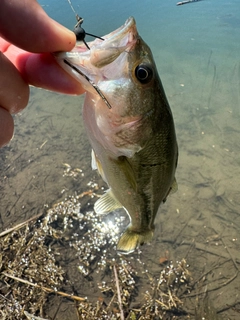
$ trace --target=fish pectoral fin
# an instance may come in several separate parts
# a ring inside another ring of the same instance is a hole
[[[91,164],[92,170],[97,170],[98,169],[97,165],[97,161],[95,153],[93,149],[92,148],[91,155]]]
[[[135,250],[137,248],[145,243],[149,243],[152,239],[153,235],[153,229],[146,230],[139,232],[137,232],[131,229],[131,226],[127,228],[127,229],[122,235],[117,245],[117,251],[120,253],[125,254],[129,254]]]
[[[107,214],[119,208],[122,208],[122,206],[120,202],[115,198],[110,188],[106,193],[101,196],[100,199],[97,200],[94,205],[94,209],[97,214],[102,215]]]
[[[135,191],[137,188],[137,184],[133,168],[130,163],[130,159],[124,156],[120,156],[122,157],[119,157],[117,161],[118,161],[118,165],[124,173],[126,178],[128,182]]]

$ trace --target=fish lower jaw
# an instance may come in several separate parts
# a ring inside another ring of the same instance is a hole
[[[155,229],[150,229],[139,231],[134,231],[130,225],[122,235],[117,245],[117,251],[122,254],[129,254],[136,250],[140,245],[151,242],[153,236],[154,230]]]

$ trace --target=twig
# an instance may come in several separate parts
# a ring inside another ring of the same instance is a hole
[[[10,160],[11,164],[8,164],[6,168],[4,170],[5,173],[7,169],[8,170],[14,162],[20,158],[24,152],[20,153],[17,157],[14,157],[16,158],[12,160],[13,157],[12,156]]]
[[[121,296],[119,284],[117,272],[116,267],[117,266],[113,265],[114,274],[116,283],[117,292],[119,305],[120,313],[121,320],[124,320],[124,315],[122,305]]]
[[[235,267],[238,272],[240,271],[238,265],[237,266],[236,261],[233,257],[229,249],[225,244],[224,240],[221,238],[222,244],[223,242],[224,247],[227,251]]]
[[[227,285],[233,281],[238,275],[238,271],[237,271],[232,278],[231,278],[224,282],[220,285],[219,286],[214,288],[208,289],[208,292],[214,291],[219,289]],[[204,291],[200,292],[192,294],[187,294],[186,297],[193,297],[199,295],[207,293],[205,292],[207,291]]]
[[[39,148],[40,149],[42,149],[44,145],[49,141],[47,140],[45,140],[41,145]]]
[[[177,6],[190,3],[200,1],[202,0],[185,0],[180,2],[179,2],[176,4]]]
[[[17,198],[15,202],[13,204],[10,210],[9,211],[10,214],[12,210],[16,205],[19,200],[22,196],[26,189],[29,185],[31,182],[33,178],[34,177],[31,177],[27,184],[25,186],[22,192]]]
[[[21,228],[30,222],[38,218],[43,215],[43,213],[39,213],[41,214],[36,215],[21,223],[15,226],[4,231],[0,233],[0,237],[5,236],[7,234],[13,232],[11,231],[15,231]]]
[[[197,283],[203,278],[211,272],[218,267],[219,267],[223,264],[224,264],[229,261],[231,260],[229,258],[228,260],[221,262],[218,263],[211,268],[207,271],[200,275],[200,277],[194,281],[191,285],[191,286],[193,289],[196,284]]]
[[[228,304],[220,309],[216,311],[218,312],[216,313],[220,313],[228,310],[231,308],[231,309],[235,307],[235,306],[239,304],[239,301],[235,302],[231,304]]]
[[[185,255],[185,260],[186,260],[188,256],[191,251],[195,246],[194,244],[195,242],[194,238],[192,241],[192,244],[190,245],[188,250],[186,254]]]
[[[27,319],[32,320],[48,320],[40,317],[35,316],[31,314],[26,311],[24,311],[25,316],[26,314]]]
[[[169,306],[168,306],[159,300],[157,299],[154,300],[159,304],[160,304],[161,307],[166,310],[169,310]]]
[[[106,309],[107,313],[109,311],[112,304],[115,299],[116,295],[116,293],[114,293]]]
[[[0,273],[7,277],[12,278],[12,279],[28,285],[38,288],[44,291],[57,294],[74,300],[80,301],[84,301],[87,299],[85,298],[84,298],[69,294],[59,291],[57,291],[53,290],[53,289],[38,285],[39,284],[29,282],[29,281],[22,279],[18,277],[13,276],[5,272]]]
[[[211,247],[206,244],[202,244],[197,242],[195,242],[195,247],[196,249],[204,251],[209,253],[212,254],[216,255],[223,258],[229,259],[229,255],[228,253],[223,251],[219,252],[220,251],[218,247],[218,249],[215,249]],[[183,242],[181,243],[176,243],[179,245],[192,245],[192,242]],[[235,254],[236,252],[236,256],[239,256],[239,253],[237,251],[233,250],[230,250]],[[240,259],[236,258],[235,261],[236,263],[240,263]],[[171,243],[173,242],[169,241],[167,241]],[[165,242],[167,242],[166,239]]]
[[[188,225],[190,221],[187,221],[181,229],[177,234],[172,241],[173,244],[175,244],[180,235]]]

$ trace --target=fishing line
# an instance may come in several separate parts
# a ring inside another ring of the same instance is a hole
[[[65,64],[66,64],[70,67],[76,72],[85,78],[92,86],[97,92],[104,101],[109,109],[113,108],[112,107],[104,95],[100,90],[96,84],[86,75],[79,70],[78,68],[71,64],[68,60],[65,59],[63,60]]]
[[[90,50],[90,48],[85,40],[85,37],[86,35],[97,38],[101,40],[105,40],[104,39],[98,36],[85,32],[85,31],[81,26],[84,20],[83,18],[78,15],[73,6],[71,2],[71,0],[67,0],[72,10],[75,15],[77,22],[77,23],[74,27],[74,32],[78,41],[80,41],[84,42],[85,46]]]
[[[75,11],[73,6],[70,0],[67,0],[74,14],[77,15],[76,11]]]
[[[85,36],[88,35],[97,38],[101,40],[105,40],[104,39],[98,36],[88,33],[86,33],[84,29],[81,26],[84,20],[84,19],[79,16],[75,10],[71,2],[71,0],[67,0],[72,10],[75,15],[77,22],[77,23],[74,27],[74,32],[78,41],[83,41],[86,47],[90,50],[90,48],[86,42],[85,40]],[[103,100],[109,109],[113,108],[112,107],[104,95],[100,90],[96,84],[89,78],[76,67],[69,62],[68,60],[64,59],[64,63],[68,65],[70,67],[76,72],[78,73],[86,79],[92,86],[100,96]]]

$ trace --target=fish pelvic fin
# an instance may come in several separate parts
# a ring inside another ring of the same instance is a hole
[[[92,160],[91,162],[92,170],[97,170],[100,175],[105,182],[107,182],[107,180],[104,173],[101,162],[100,161],[97,157],[93,149],[92,148],[91,156]]]
[[[106,193],[105,193],[95,202],[94,207],[95,212],[100,215],[104,215],[109,213],[117,209],[122,207],[121,203],[115,198],[110,188]]]
[[[120,253],[125,254],[129,254],[132,252],[141,245],[145,244],[143,243],[148,243],[152,240],[153,234],[154,229],[150,229],[139,232],[132,230],[130,225],[127,229],[122,235],[117,245],[117,251]]]

